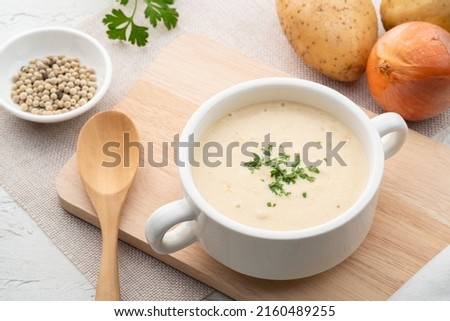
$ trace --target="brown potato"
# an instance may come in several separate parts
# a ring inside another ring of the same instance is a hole
[[[445,29],[450,32],[450,0],[382,0],[380,10],[382,20],[384,28],[388,30],[402,23],[413,21],[423,21],[435,24]]]
[[[377,15],[371,0],[277,0],[277,13],[284,32],[291,45],[306,64],[331,78],[342,81],[355,81],[363,75],[370,51],[377,39],[378,33]]]

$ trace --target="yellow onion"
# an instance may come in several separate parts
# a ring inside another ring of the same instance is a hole
[[[417,121],[433,117],[447,110],[450,106],[450,33],[438,26],[427,22],[414,21],[398,25],[380,37],[372,49],[368,59],[366,73],[370,94],[383,110],[397,112],[406,120]]]

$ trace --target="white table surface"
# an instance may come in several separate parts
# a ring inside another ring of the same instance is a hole
[[[93,300],[95,289],[70,261],[65,257],[27,213],[14,201],[4,189],[0,187],[0,300]],[[0,43],[15,34],[31,28],[52,25],[76,26],[90,15],[94,14],[112,4],[112,0],[0,0]],[[436,135],[433,138],[450,146],[450,126]],[[210,299],[223,298],[215,293]]]

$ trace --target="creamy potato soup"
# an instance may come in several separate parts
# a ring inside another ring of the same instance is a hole
[[[366,156],[360,143],[351,130],[333,116],[316,108],[289,101],[274,101],[246,106],[225,116],[208,129],[200,138],[195,138],[201,145],[194,150],[195,164],[191,164],[194,182],[202,195],[208,203],[223,214],[236,221],[254,227],[271,230],[293,230],[306,228],[318,225],[337,217],[352,205],[360,195],[367,181],[368,167]]]

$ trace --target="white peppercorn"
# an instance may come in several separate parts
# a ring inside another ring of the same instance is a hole
[[[19,72],[12,77],[11,97],[14,103],[18,104],[21,110],[25,111],[38,115],[48,115],[65,113],[86,104],[94,95],[97,89],[96,76],[94,70],[80,64],[79,58],[75,57],[67,57],[64,55],[52,55],[39,59],[34,59],[30,60],[28,65],[21,68]]]
[[[26,100],[26,99],[28,96],[26,92],[24,91],[20,93],[19,96],[20,100]]]

